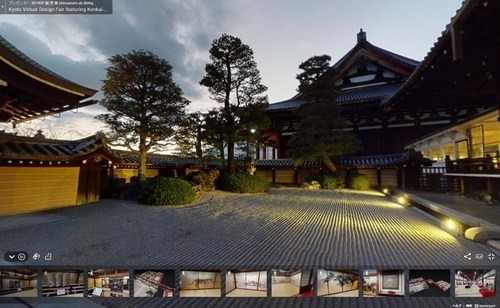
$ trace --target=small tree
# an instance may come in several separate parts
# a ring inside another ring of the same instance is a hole
[[[106,79],[104,80],[102,90],[105,98],[100,102],[111,112],[96,117],[105,122],[109,130],[109,138],[113,145],[124,146],[139,156],[139,169],[138,176],[140,181],[144,181],[146,177],[146,163],[148,151],[160,148],[166,145],[166,141],[175,133],[175,127],[185,111],[185,108],[189,102],[184,98],[182,90],[172,79],[172,66],[165,60],[158,57],[151,52],[142,50],[129,52],[131,53],[112,56],[109,60],[111,64],[107,69]]]
[[[205,114],[205,132],[203,137],[205,142],[212,147],[207,150],[208,156],[216,157],[216,158],[220,159],[222,166],[222,170],[226,170],[225,155],[225,148],[227,144],[225,137],[227,133],[225,122],[225,118],[221,109],[214,109]]]
[[[300,83],[298,90],[305,102],[298,110],[302,118],[297,128],[297,132],[291,137],[288,143],[289,147],[288,155],[298,162],[302,160],[322,160],[331,172],[337,171],[331,157],[353,154],[360,149],[360,143],[353,134],[344,130],[348,123],[341,115],[339,105],[335,102],[336,94],[334,87],[336,72],[330,66],[329,62],[331,58],[326,55],[311,57],[298,67],[304,71],[296,76]]]
[[[267,107],[267,96],[262,95],[268,88],[261,84],[260,73],[254,60],[252,49],[247,45],[243,44],[239,38],[224,34],[218,39],[214,40],[210,52],[211,63],[207,64],[205,68],[206,74],[200,82],[200,84],[206,86],[211,94],[213,99],[222,104],[221,113],[223,120],[220,125],[219,133],[227,144],[228,156],[228,168],[230,173],[235,172],[235,143],[244,140],[245,137],[241,135],[241,128],[249,125],[245,121],[245,117],[241,116],[241,112],[250,107],[257,113],[263,116],[265,108]],[[255,127],[257,131],[266,127]]]
[[[191,157],[195,156],[200,164],[204,164],[204,142],[203,142],[205,130],[205,124],[204,115],[200,112],[194,112],[183,117],[179,125],[179,129],[177,133],[174,137],[174,140],[177,146],[177,154],[183,157]]]

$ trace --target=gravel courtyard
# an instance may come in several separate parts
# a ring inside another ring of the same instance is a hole
[[[405,208],[374,192],[366,193],[315,191],[288,188],[272,190],[271,194],[243,195],[217,191],[207,193],[198,205],[181,208],[144,206],[130,201],[106,200],[90,205],[47,212],[0,218],[0,247],[5,251],[23,250],[31,254],[53,252],[53,261],[31,260],[23,264],[68,266],[138,268],[196,268],[200,269],[247,268],[358,268],[376,267],[380,268],[451,267],[471,264],[462,257],[468,252],[488,254],[489,250],[483,245],[449,235],[432,220],[414,208]],[[475,260],[474,265],[496,266],[499,261]],[[1,259],[0,265],[10,264]]]

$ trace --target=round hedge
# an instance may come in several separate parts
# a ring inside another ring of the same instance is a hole
[[[353,175],[349,178],[348,184],[349,188],[356,190],[369,190],[370,188],[370,181],[369,177],[365,174],[358,173]]]
[[[325,175],[321,181],[321,185],[323,189],[332,190],[341,188],[345,187],[345,181],[343,176],[338,174],[333,174],[331,175]]]
[[[240,193],[257,193],[268,192],[270,189],[270,183],[265,179],[258,176],[251,175],[242,173],[237,173],[229,174],[229,173],[221,176],[219,183],[219,189],[226,191]]]
[[[178,205],[189,204],[195,200],[195,194],[189,182],[181,179],[162,177],[146,181],[142,186],[138,199],[139,202],[150,205]]]

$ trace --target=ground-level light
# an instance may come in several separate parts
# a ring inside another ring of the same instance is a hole
[[[402,205],[406,205],[408,201],[407,197],[403,195],[402,195],[398,197],[397,198],[397,202]]]
[[[460,236],[462,234],[463,230],[462,231],[463,226],[458,222],[452,219],[448,218],[447,218],[443,220],[440,227],[452,235],[456,236]]]

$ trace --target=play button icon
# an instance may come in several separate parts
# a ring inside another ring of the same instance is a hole
[[[27,261],[28,257],[29,256],[27,252],[19,251],[9,251],[4,254],[4,259],[8,262],[23,262]]]

